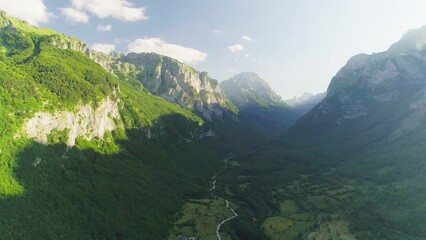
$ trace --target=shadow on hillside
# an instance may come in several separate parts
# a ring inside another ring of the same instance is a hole
[[[209,177],[218,165],[218,158],[207,145],[196,141],[189,143],[183,139],[189,137],[188,130],[194,127],[194,123],[179,115],[170,115],[160,118],[151,130],[159,132],[157,137],[148,140],[146,130],[136,129],[126,131],[127,140],[116,140],[121,149],[120,153],[109,155],[103,155],[92,149],[79,150],[76,146],[66,152],[67,147],[62,144],[45,146],[34,142],[20,153],[15,171],[16,178],[26,188],[23,196],[6,197],[0,201],[0,235],[2,239],[159,239],[167,237],[169,228],[175,214],[188,197],[196,197],[205,192]]]

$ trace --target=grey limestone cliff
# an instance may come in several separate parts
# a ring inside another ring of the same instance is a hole
[[[172,58],[154,53],[131,53],[125,54],[113,53],[108,55],[93,51],[91,52],[92,59],[109,71],[115,74],[119,77],[125,80],[137,80],[143,83],[144,87],[154,94],[162,97],[171,102],[175,102],[181,106],[194,109],[210,120],[214,117],[221,118],[225,115],[233,116],[236,109],[228,100],[222,92],[217,81],[209,77],[206,72],[200,72],[189,66]]]

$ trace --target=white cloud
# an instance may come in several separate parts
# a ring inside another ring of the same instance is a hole
[[[178,45],[170,44],[159,38],[146,38],[142,39],[138,39],[128,45],[128,52],[153,52],[171,57],[176,59],[185,63],[192,64],[200,62],[205,61],[207,57],[207,54],[200,51],[196,49],[185,47]]]
[[[145,15],[145,8],[141,7],[134,7],[133,4],[126,0],[71,0],[72,6],[77,10],[90,12],[100,18],[106,18],[111,17],[123,21],[134,21],[145,20],[149,18]]]
[[[94,44],[91,49],[97,51],[102,52],[108,54],[114,51],[115,49],[115,45],[111,44]]]
[[[104,25],[98,24],[97,26],[97,30],[100,31],[110,31],[112,30],[112,26],[110,25]]]
[[[242,51],[244,50],[244,46],[240,44],[236,44],[234,45],[228,46],[228,48],[231,52],[235,52]]]
[[[8,15],[21,19],[28,21],[31,25],[37,25],[41,23],[49,22],[48,21],[52,14],[48,12],[47,8],[42,0],[0,0],[0,9],[6,11]]]
[[[250,56],[247,52],[244,56],[247,58],[250,58]]]
[[[212,31],[212,34],[217,35],[217,34],[221,34],[222,32],[222,30],[216,29]]]
[[[253,40],[251,37],[247,36],[242,36],[242,39],[249,42]]]
[[[71,22],[72,23],[85,23],[89,22],[89,16],[84,12],[76,10],[72,8],[61,8],[61,13],[66,17],[67,21]]]

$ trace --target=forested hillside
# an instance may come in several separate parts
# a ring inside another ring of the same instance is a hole
[[[218,166],[218,154],[208,147],[207,128],[203,120],[189,110],[152,95],[137,81],[123,81],[107,72],[84,54],[85,45],[80,41],[49,30],[35,28],[22,21],[8,17],[2,12],[0,20],[0,106],[1,135],[0,176],[0,207],[2,214],[0,221],[0,235],[2,239],[161,239],[167,236],[175,213],[189,196],[195,196],[205,192],[204,186],[209,184],[207,176]],[[103,135],[93,135],[100,130],[90,125],[95,120],[75,114],[87,112],[103,112],[113,124],[113,131],[101,131]],[[36,135],[48,132],[47,143],[39,143],[38,138],[28,138],[26,126],[30,120],[41,116],[52,122],[37,121],[32,127]],[[105,109],[99,109],[107,99],[119,108],[119,115],[114,117]],[[77,129],[75,145],[69,147],[68,140],[73,130]],[[68,117],[82,120],[67,121]]]

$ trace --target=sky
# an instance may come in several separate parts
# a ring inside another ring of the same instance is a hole
[[[55,0],[0,0],[0,9],[5,10],[9,15],[24,19],[36,26],[49,28],[82,39],[93,49],[107,52],[111,51],[124,52],[155,52],[170,56],[189,64],[201,71],[207,71],[212,78],[223,81],[241,72],[256,72],[264,79],[269,82],[272,88],[285,99],[301,95],[305,92],[317,93],[326,91],[331,79],[350,57],[360,53],[369,53],[384,51],[393,43],[399,40],[406,31],[426,25],[426,1],[422,0],[257,0]]]

